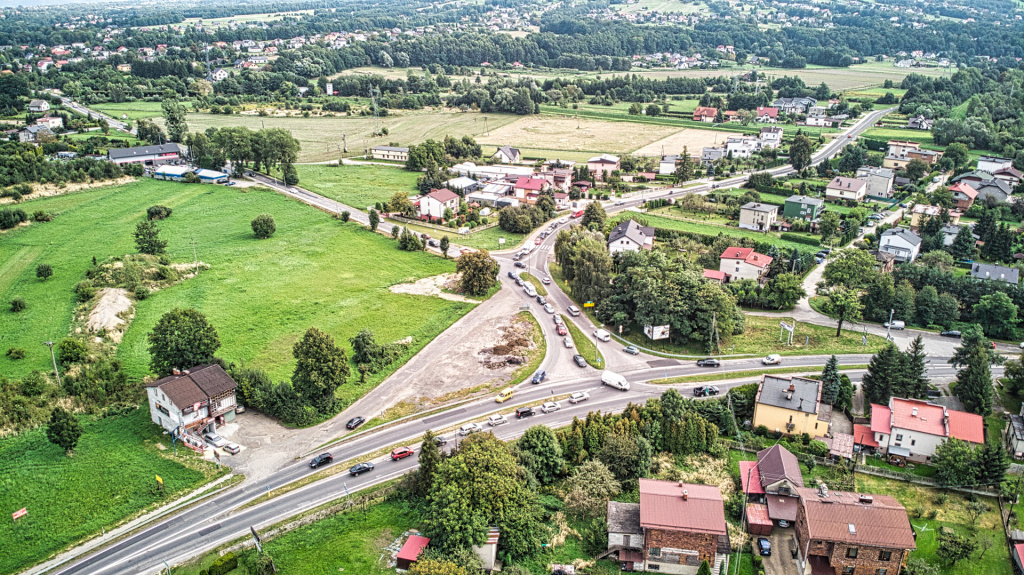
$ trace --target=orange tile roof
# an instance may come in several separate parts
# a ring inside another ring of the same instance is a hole
[[[984,419],[979,415],[953,410],[949,410],[949,436],[973,443],[980,444],[984,443]]]

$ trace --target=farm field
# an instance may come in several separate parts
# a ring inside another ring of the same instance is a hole
[[[695,2],[684,2],[681,0],[640,0],[633,4],[622,4],[614,5],[620,12],[627,13],[631,13],[651,11],[656,11],[659,13],[672,13],[693,14],[707,9],[706,4]]]
[[[414,344],[392,367],[368,378],[369,385],[344,385],[337,396],[346,403],[363,394],[473,306],[429,297],[390,293],[388,286],[455,270],[453,262],[426,254],[399,251],[390,240],[353,223],[346,224],[308,206],[265,189],[238,189],[147,180],[132,184],[25,202],[24,210],[48,210],[58,214],[53,222],[29,226],[0,237],[1,302],[19,294],[28,301],[28,309],[18,314],[0,312],[0,348],[24,347],[30,354],[22,361],[0,358],[0,371],[11,377],[48,368],[50,357],[40,342],[69,334],[73,306],[71,288],[83,278],[92,256],[101,260],[135,251],[131,232],[152,204],[171,206],[174,215],[159,224],[172,261],[192,261],[192,237],[199,260],[212,266],[197,277],[156,293],[137,305],[136,316],[117,352],[130,376],[140,378],[150,372],[146,336],[162,314],[175,307],[196,307],[217,327],[222,346],[217,354],[225,360],[265,368],[275,381],[288,378],[294,365],[290,348],[308,327],[315,326],[333,335],[338,346],[349,349],[348,339],[365,327],[374,331],[380,343],[411,336]],[[257,240],[251,235],[250,220],[263,212],[274,215],[278,232],[269,240]],[[51,263],[55,275],[44,283],[33,277],[36,263]]]
[[[927,130],[917,130],[897,128],[884,128],[872,127],[863,133],[864,138],[869,138],[883,140],[899,140],[917,142],[928,148],[943,149],[943,147],[935,145],[931,131]]]
[[[104,113],[116,119],[122,119],[122,116],[127,116],[128,120],[150,119],[162,116],[162,111],[161,102],[136,101],[134,102],[112,103],[97,104],[90,106],[91,108]],[[186,106],[191,107],[189,102],[184,102]]]
[[[725,142],[730,134],[712,130],[695,128],[683,128],[681,131],[651,143],[634,151],[635,156],[660,156],[664,154],[682,154],[685,147],[689,155],[695,155],[699,156],[703,147],[712,146]]]
[[[84,433],[72,457],[67,457],[60,448],[47,441],[44,427],[0,440],[0,507],[11,512],[27,507],[28,514],[14,523],[9,519],[0,523],[0,574],[17,572],[100,530],[114,525],[142,510],[173,500],[226,472],[196,458],[186,449],[180,450],[178,460],[171,455],[169,440],[158,427],[150,423],[148,409],[144,407],[125,415],[99,419],[89,416],[81,417]],[[156,490],[155,475],[162,477],[167,493],[163,494]],[[169,449],[158,450],[156,443],[164,443]]]
[[[263,22],[278,21],[286,17],[298,18],[305,15],[313,15],[313,9],[307,10],[299,10],[268,13],[248,14],[219,18],[208,19],[196,18],[187,18],[181,22],[184,24],[194,24],[199,22],[203,23],[204,27],[225,27],[230,21],[239,22]]]
[[[542,114],[521,117],[496,129],[492,126],[488,134],[476,136],[479,143],[489,145],[527,145],[535,148],[572,151],[583,151],[599,153],[627,153],[673,133],[677,128],[662,126],[652,126],[587,119],[580,119]]]
[[[418,193],[415,186],[418,173],[407,171],[399,167],[372,165],[296,165],[300,178],[300,186],[360,210],[380,202],[387,202],[397,191],[412,195]]]

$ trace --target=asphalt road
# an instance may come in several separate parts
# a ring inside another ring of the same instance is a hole
[[[113,118],[100,112],[92,110],[64,96],[60,96],[63,105],[91,119],[104,119],[110,127],[120,131],[127,132],[127,123]]]

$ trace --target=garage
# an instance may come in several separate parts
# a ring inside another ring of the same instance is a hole
[[[752,535],[757,536],[766,536],[770,535],[772,531],[773,523],[769,516],[768,508],[765,504],[757,503],[749,503],[746,507],[747,532]]]

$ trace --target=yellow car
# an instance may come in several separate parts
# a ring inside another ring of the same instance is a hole
[[[496,403],[500,403],[504,402],[509,399],[513,396],[513,390],[510,389],[500,392],[496,398]]]

